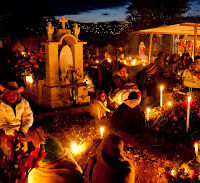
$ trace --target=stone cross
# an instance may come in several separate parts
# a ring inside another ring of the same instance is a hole
[[[62,29],[65,29],[65,23],[69,22],[68,21],[68,19],[67,21],[63,15],[60,20],[59,18],[59,22],[63,23],[62,24]]]

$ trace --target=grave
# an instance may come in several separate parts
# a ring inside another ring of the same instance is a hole
[[[65,24],[67,21],[64,16],[59,20],[62,24],[62,29],[58,29],[54,36],[54,27],[48,22],[47,29],[48,40],[42,44],[45,48],[46,72],[45,80],[38,80],[36,86],[28,87],[29,93],[35,93],[36,102],[41,105],[53,108],[72,105],[73,104],[87,103],[90,101],[90,97],[88,95],[88,91],[87,87],[82,78],[83,74],[83,45],[88,43],[79,41],[78,38],[77,31],[75,36],[72,34],[70,29],[65,29]]]

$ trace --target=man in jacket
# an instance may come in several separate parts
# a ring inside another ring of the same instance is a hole
[[[26,134],[33,123],[33,114],[28,101],[23,98],[20,93],[23,92],[24,88],[22,87],[18,87],[17,83],[14,81],[9,81],[5,86],[1,85],[0,89],[2,93],[0,103],[0,128],[4,131],[6,135],[13,135],[15,131],[15,130],[19,130],[25,134]]]

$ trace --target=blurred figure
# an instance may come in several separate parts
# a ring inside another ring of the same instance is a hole
[[[124,142],[121,137],[114,135],[108,135],[101,143],[98,148],[97,151],[96,155],[93,156],[89,161],[84,173],[84,183],[134,183],[135,181],[135,167],[125,158],[123,154],[123,150]]]
[[[97,90],[97,93],[96,98],[90,105],[90,114],[96,119],[101,119],[105,117],[106,117],[107,113],[108,113],[112,112],[107,108],[107,97],[106,93],[102,90]]]
[[[66,151],[58,140],[54,138],[50,138],[45,140],[42,144],[43,145],[45,149],[46,155],[39,163],[39,168],[34,168],[29,174],[28,179],[28,183],[81,183],[83,182],[82,175],[81,177],[82,172],[81,168],[71,156],[69,152],[66,152]]]
[[[137,73],[136,78],[138,89],[141,91],[142,95],[142,101],[141,103],[143,106],[144,102],[148,105],[152,105],[153,104],[156,106],[159,101],[157,99],[156,94],[158,90],[157,89],[157,84],[160,77],[158,74],[158,68],[156,64],[155,63],[151,63],[145,68]],[[152,99],[151,101],[149,97],[153,98]],[[145,101],[148,100],[150,101]]]
[[[144,112],[140,106],[141,97],[141,93],[139,92],[131,92],[128,97],[128,99],[124,101],[125,102],[121,104],[113,114],[111,118],[111,122],[113,127],[124,132],[132,134],[142,132],[145,126],[145,116]]]

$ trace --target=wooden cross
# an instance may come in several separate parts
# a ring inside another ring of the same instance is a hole
[[[184,26],[194,27],[194,58],[196,56],[197,50],[196,51],[197,45],[197,30],[199,26],[200,28],[200,24],[192,23],[182,23],[179,25]]]
[[[68,19],[67,21],[63,15],[60,20],[59,18],[59,22],[63,23],[62,24],[62,29],[65,29],[65,23],[69,22],[68,21]]]

